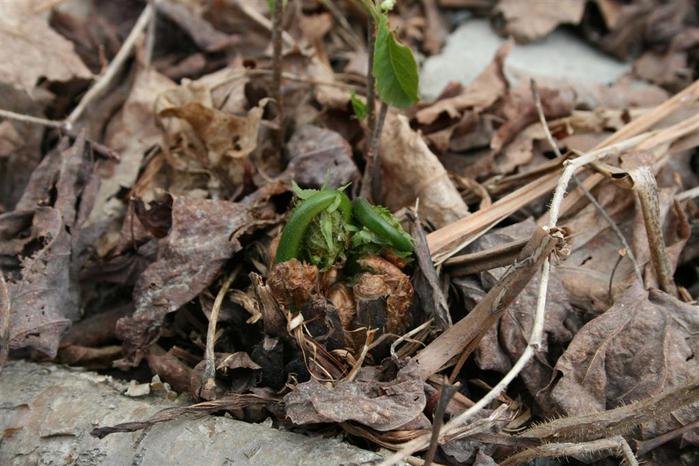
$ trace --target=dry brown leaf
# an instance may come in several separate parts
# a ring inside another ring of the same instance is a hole
[[[563,374],[551,392],[551,400],[569,415],[587,414],[617,407],[658,394],[664,390],[684,385],[699,371],[699,362],[695,357],[699,348],[699,314],[696,307],[682,302],[658,290],[647,291],[635,284],[617,299],[613,307],[581,328],[557,363],[555,369]],[[645,426],[644,435],[660,433],[679,426],[678,422],[689,422],[696,411],[695,407],[674,413],[675,419],[657,419],[654,426]]]
[[[42,188],[47,192],[51,190],[56,197],[52,207],[33,204],[27,200],[24,212],[11,212],[1,216],[0,224],[17,217],[17,214],[26,214],[24,222],[15,226],[14,236],[28,238],[38,242],[39,248],[26,256],[17,251],[15,257],[21,258],[19,275],[7,275],[11,314],[9,332],[9,344],[11,349],[31,347],[55,358],[62,333],[81,315],[80,294],[78,279],[84,245],[81,241],[80,228],[92,207],[95,188],[92,172],[93,167],[91,150],[83,138],[79,138],[72,147],[63,151],[57,159],[60,163],[50,164],[51,177],[38,172],[38,178],[48,184]],[[30,188],[40,190],[30,182]],[[33,195],[26,199],[34,199]]]
[[[371,371],[367,371],[369,376],[364,379],[362,370],[355,381],[339,382],[333,387],[329,387],[313,379],[307,382],[297,385],[293,391],[284,397],[286,415],[295,424],[310,424],[317,423],[354,421],[382,432],[396,429],[420,417],[425,406],[426,400],[422,380],[404,375],[391,382],[381,382],[373,379]]]
[[[207,52],[220,52],[236,42],[236,37],[228,35],[216,29],[207,21],[201,17],[201,12],[192,7],[179,2],[169,1],[160,1],[155,4],[158,12],[172,21],[185,31],[200,48]]]
[[[168,235],[158,243],[158,260],[149,266],[138,279],[134,292],[135,311],[133,316],[121,319],[117,325],[117,334],[124,342],[125,353],[133,358],[123,362],[127,365],[140,360],[141,352],[157,338],[163,318],[197,296],[215,280],[225,263],[241,246],[237,239],[243,233],[270,221],[270,214],[263,207],[219,200],[202,200],[177,196],[173,200],[172,213],[172,226]]]
[[[243,117],[226,113],[213,108],[209,108],[197,102],[189,102],[180,107],[167,108],[158,113],[160,119],[174,117],[188,123],[189,127],[183,128],[181,132],[168,132],[169,140],[175,145],[170,149],[181,154],[186,159],[195,160],[214,174],[222,177],[233,186],[239,186],[243,183],[248,156],[257,146],[257,138],[263,111],[260,107],[253,108]]]
[[[561,24],[578,24],[582,18],[585,7],[586,0],[538,0],[529,2],[518,0],[500,0],[495,9],[496,12],[503,16],[505,22],[501,32],[508,36],[512,36],[519,42],[528,42],[546,36]]]
[[[176,85],[153,69],[141,69],[136,72],[136,76],[129,95],[120,113],[112,119],[107,129],[105,144],[120,154],[120,161],[102,161],[99,168],[103,178],[96,201],[95,207],[86,227],[94,227],[99,232],[108,226],[104,223],[120,218],[124,213],[124,204],[117,196],[122,189],[130,190],[136,181],[145,155],[150,148],[159,145],[162,139],[161,131],[157,124],[153,109],[156,97],[162,92]]]
[[[406,117],[388,112],[381,140],[380,153],[382,168],[382,186],[385,205],[390,209],[395,211],[402,207],[412,206],[419,197],[420,202],[419,211],[421,217],[438,227],[445,225],[468,214],[468,208],[449,178],[448,174],[437,158],[429,149],[419,133],[412,130]]]
[[[38,81],[42,77],[52,81],[67,81],[74,78],[89,78],[93,76],[74,51],[74,45],[50,28],[46,18],[36,12],[36,7],[42,2],[38,0],[3,2],[2,13],[0,20],[0,81],[25,91],[31,95]]]
[[[304,125],[296,130],[287,145],[287,150],[290,161],[288,168],[288,173],[299,185],[306,187],[319,188],[324,185],[330,188],[337,188],[353,181],[358,180],[359,172],[352,158],[352,149],[349,143],[337,132],[311,125]]]
[[[479,346],[476,361],[481,369],[506,373],[525,350],[532,327],[538,294],[540,274],[536,274],[510,305],[497,324],[487,332]],[[551,274],[548,288],[546,317],[544,322],[543,349],[542,357],[533,359],[520,374],[530,394],[547,414],[553,414],[546,398],[541,396],[541,390],[549,384],[553,373],[551,365],[555,362],[546,363],[545,352],[555,354],[558,349],[566,346],[574,334],[574,323],[577,319],[568,294],[554,266]],[[485,235],[474,244],[474,250],[483,250],[514,241],[529,238],[536,227],[535,221],[530,220],[495,230]],[[489,290],[498,283],[506,272],[507,267],[500,267],[481,273],[481,281],[485,290]]]

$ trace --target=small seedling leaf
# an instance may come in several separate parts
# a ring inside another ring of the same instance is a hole
[[[377,93],[380,99],[389,105],[397,107],[409,107],[418,101],[418,71],[415,59],[410,48],[400,43],[389,28],[388,17],[379,14],[378,18],[373,67],[373,74],[376,81]]]
[[[351,102],[354,113],[357,119],[361,121],[365,119],[368,112],[366,103],[353,91],[351,94]]]

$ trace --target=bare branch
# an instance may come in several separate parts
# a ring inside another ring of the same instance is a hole
[[[98,97],[108,88],[127,59],[131,54],[138,40],[151,21],[154,9],[149,2],[143,10],[137,21],[118,52],[105,71],[87,92],[76,107],[65,120],[65,126],[70,129],[82,115],[86,108],[94,99]]]

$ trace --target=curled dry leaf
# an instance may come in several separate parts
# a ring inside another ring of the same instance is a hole
[[[101,161],[99,169],[103,177],[93,212],[84,228],[94,228],[98,232],[106,227],[106,222],[115,221],[123,215],[124,207],[123,203],[117,196],[122,189],[131,189],[136,181],[146,152],[151,148],[160,144],[162,136],[153,113],[154,102],[160,93],[175,87],[174,83],[151,68],[137,70],[130,93],[119,114],[112,119],[107,129],[105,144],[120,154],[120,161]]]
[[[0,41],[3,45],[0,49],[0,82],[7,83],[32,95],[38,80],[42,77],[52,81],[67,81],[74,78],[91,78],[92,74],[75,52],[73,44],[49,27],[47,19],[36,9],[42,2],[38,0],[29,0],[18,2],[3,2],[3,14],[0,17]]]
[[[178,2],[168,1],[156,2],[157,11],[175,23],[191,37],[198,47],[207,52],[218,52],[232,45],[237,39],[214,28],[211,23],[202,18],[199,12],[195,11],[187,5]]]
[[[696,307],[682,302],[659,290],[646,291],[636,284],[619,297],[610,309],[581,328],[554,367],[563,375],[553,388],[550,395],[553,402],[570,415],[598,412],[650,397],[667,389],[682,386],[699,372],[699,362],[695,356],[699,348],[699,316]],[[697,406],[674,413],[674,419],[657,419],[652,426],[644,426],[644,436],[662,433],[694,419]]]
[[[541,38],[547,35],[561,24],[578,24],[581,20],[584,12],[586,0],[539,0],[532,2],[523,2],[519,0],[500,0],[494,11],[503,16],[504,23],[501,30],[504,35],[512,36],[519,42],[527,42]]]
[[[242,185],[248,156],[257,146],[257,137],[263,110],[257,107],[249,111],[247,115],[242,117],[226,113],[213,108],[209,108],[197,102],[189,102],[180,107],[167,108],[158,113],[161,118],[175,117],[188,123],[188,126],[175,133],[169,132],[169,140],[176,144],[172,149],[188,159],[195,160],[216,175],[224,177],[227,182],[234,186]]]
[[[33,171],[42,159],[41,146],[44,129],[37,125],[6,120],[0,123],[0,211],[16,208],[16,204],[22,195]],[[40,115],[45,104],[36,102],[37,95],[31,96],[23,91],[15,89],[9,84],[0,82],[0,108],[30,115]]]
[[[299,261],[298,259],[293,259],[274,265],[270,272],[267,282],[276,300],[280,303],[287,306],[291,306],[297,309],[310,299],[312,295],[317,294],[319,289],[319,285],[318,268],[314,265]]]
[[[59,163],[48,162],[45,169],[35,172],[36,177],[30,181],[23,208],[28,210],[11,212],[0,216],[0,231],[9,234],[7,240],[20,238],[19,242],[10,242],[20,249],[9,251],[14,263],[16,256],[20,256],[19,275],[7,275],[11,314],[9,332],[9,348],[31,347],[55,358],[62,333],[70,327],[71,321],[79,319],[81,310],[78,277],[85,245],[81,243],[80,228],[92,208],[96,187],[92,172],[93,166],[91,150],[82,135],[72,147],[53,155]],[[55,197],[53,207],[32,205],[31,200],[39,201],[42,196],[37,194],[52,191]],[[28,254],[24,250],[26,243],[21,238],[28,238],[40,247]]]
[[[338,133],[334,131],[310,125],[305,125],[296,130],[287,145],[289,160],[288,173],[299,185],[306,187],[319,188],[324,185],[330,188],[337,188],[358,179],[359,172],[352,158],[352,149],[348,142]]]
[[[387,207],[395,211],[402,207],[412,206],[419,197],[420,201],[419,214],[432,224],[438,227],[452,222],[468,214],[468,208],[449,178],[448,174],[436,156],[432,153],[419,133],[411,129],[406,117],[388,112],[381,140],[380,151],[381,156],[383,197]],[[389,187],[403,187],[400,189],[389,189]]]
[[[158,259],[147,268],[139,278],[134,289],[135,312],[132,316],[120,319],[117,325],[117,335],[123,340],[126,354],[132,357],[130,361],[124,361],[125,365],[140,361],[141,351],[157,338],[163,318],[197,296],[215,280],[227,260],[242,247],[237,238],[242,234],[262,224],[268,223],[274,218],[274,214],[266,210],[264,203],[254,204],[235,203],[219,200],[202,200],[178,196],[174,198],[172,208],[172,225],[168,236],[158,242]]]
[[[331,387],[312,379],[296,386],[294,390],[284,397],[286,415],[293,423],[298,425],[320,423],[354,421],[382,432],[396,429],[420,417],[425,406],[426,400],[422,380],[402,374],[395,381],[385,382],[377,381],[370,377],[362,378],[364,370],[360,372],[356,380],[341,382]]]
[[[360,275],[357,283],[354,288],[358,309],[358,316],[361,316],[361,301],[369,297],[385,299],[386,306],[385,311],[385,323],[382,329],[387,333],[401,335],[407,330],[412,322],[410,315],[410,309],[412,304],[414,291],[410,282],[410,278],[397,267],[381,257],[375,256],[366,256],[358,260],[359,266],[372,272]]]

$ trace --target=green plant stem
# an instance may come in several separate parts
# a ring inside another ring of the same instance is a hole
[[[352,204],[352,210],[356,219],[365,227],[377,235],[389,241],[393,247],[402,252],[408,252],[413,250],[413,243],[397,229],[391,225],[378,213],[373,208],[365,198],[356,198]]]
[[[293,211],[283,231],[277,250],[275,258],[275,263],[281,263],[295,258],[299,258],[300,251],[304,236],[312,220],[324,210],[329,207],[340,198],[339,207],[343,215],[344,221],[347,223],[351,222],[352,207],[350,202],[346,195],[340,191],[332,190],[318,192],[302,202]]]

